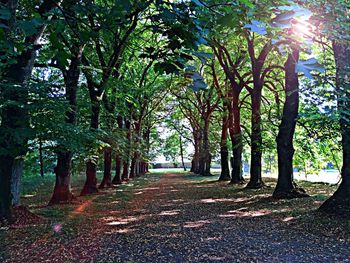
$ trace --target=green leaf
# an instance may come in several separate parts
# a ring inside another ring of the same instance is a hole
[[[246,5],[247,7],[251,8],[255,8],[255,6],[251,1],[247,0],[239,0],[240,3],[241,1],[241,3]]]
[[[154,70],[157,72],[169,74],[176,73],[180,72],[179,71],[179,70],[174,64],[165,62],[161,62],[156,64],[155,63]]]
[[[252,20],[251,23],[252,24],[247,24],[242,28],[246,28],[248,29],[252,32],[257,33],[261,35],[266,35],[267,33],[265,24],[261,22],[256,20]]]
[[[42,25],[42,20],[39,18],[35,18],[29,21],[19,21],[18,23],[18,27],[22,29],[25,35],[28,36],[34,35],[37,31],[37,28]]]
[[[310,79],[313,79],[313,76],[311,75],[311,71],[316,71],[321,72],[321,73],[325,71],[325,69],[323,65],[319,64],[317,59],[313,58],[311,58],[307,60],[299,60],[296,66],[296,72],[301,72],[305,74],[305,78],[306,77]]]

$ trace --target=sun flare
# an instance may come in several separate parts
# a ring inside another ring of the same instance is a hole
[[[305,22],[297,21],[297,22],[293,24],[293,30],[295,34],[300,36],[301,37],[308,37],[312,36],[312,33],[313,29],[311,24],[307,22]]]

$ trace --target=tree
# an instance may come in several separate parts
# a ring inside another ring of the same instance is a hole
[[[43,2],[34,12],[40,17],[39,21],[34,19],[30,20],[17,20],[18,1],[8,0],[3,2],[1,8],[6,15],[2,17],[1,24],[5,26],[1,29],[8,47],[19,45],[23,45],[22,51],[8,53],[9,57],[2,62],[6,67],[1,69],[1,73],[4,85],[2,85],[1,90],[3,100],[9,102],[1,111],[0,144],[1,151],[0,158],[1,167],[0,172],[0,220],[4,219],[9,221],[13,220],[11,213],[12,198],[11,187],[12,174],[16,169],[16,165],[22,165],[15,160],[26,153],[27,143],[30,133],[29,118],[27,109],[28,85],[36,57],[37,51],[40,47],[39,42],[44,33],[48,22],[52,17],[50,11],[61,4],[62,1],[58,1],[48,0]],[[21,26],[23,41],[16,39],[17,29]],[[31,30],[25,30],[31,28]]]

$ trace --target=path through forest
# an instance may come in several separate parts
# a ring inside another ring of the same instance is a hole
[[[186,179],[180,174],[166,174],[159,181],[152,184],[143,189],[136,189],[137,197],[121,217],[111,218],[107,223],[108,227],[94,261],[99,262],[210,262],[216,261],[229,262],[350,262],[350,253],[349,244],[344,241],[320,235],[315,235],[294,227],[290,221],[294,221],[292,217],[274,216],[271,210],[263,208],[269,198],[258,193],[249,197],[239,197],[241,192],[237,190],[237,196],[228,195],[226,190],[224,196],[220,195],[220,187],[214,181],[200,182]]]
[[[275,181],[266,179],[268,187],[260,190],[243,190],[243,186],[233,186],[223,182],[218,182],[216,177],[207,177],[185,174],[169,174],[151,174],[131,180],[127,183],[105,191],[101,194],[79,199],[79,204],[37,208],[32,208],[33,213],[50,216],[48,222],[29,226],[21,226],[17,228],[0,231],[0,262],[226,262],[350,262],[350,241],[348,227],[348,221],[341,221],[326,218],[313,212],[334,189],[329,186],[311,184],[305,185],[312,197],[298,200],[273,200],[271,195]]]

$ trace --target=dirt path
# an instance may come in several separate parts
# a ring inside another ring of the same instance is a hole
[[[317,208],[324,199],[328,197],[327,187],[319,185],[307,185],[311,198],[295,200],[275,200],[271,198],[273,187],[259,190],[242,190],[242,186],[233,186],[218,182],[215,177],[206,178],[198,176],[179,174],[165,174],[159,179],[159,174],[150,174],[136,179],[116,188],[104,190],[102,194],[80,198],[80,204],[38,208],[35,212],[50,215],[48,223],[0,231],[0,262],[146,262],[350,262],[350,233],[349,222],[326,218],[311,212]],[[276,181],[271,180],[266,183],[272,187]]]
[[[230,194],[226,191],[220,191],[220,187],[229,187],[215,182],[198,182],[185,179],[181,175],[171,174],[166,174],[158,181],[142,189],[135,189],[135,198],[127,209],[105,219],[106,226],[100,240],[93,262],[213,262],[217,261],[226,262],[350,262],[350,248],[349,243],[332,237],[317,235],[291,227],[292,216],[284,218],[283,211],[272,212],[268,209],[263,209],[267,199],[263,194],[255,193],[250,195]]]

